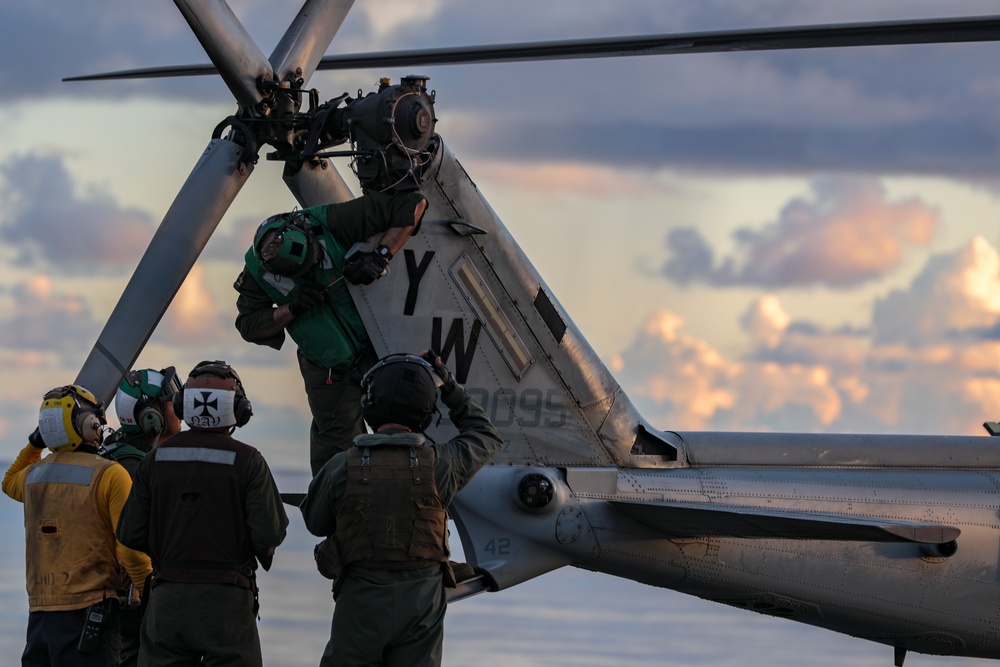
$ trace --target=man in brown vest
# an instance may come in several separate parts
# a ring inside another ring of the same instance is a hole
[[[148,557],[116,543],[114,529],[132,485],[125,468],[98,455],[105,420],[103,406],[90,391],[75,384],[52,389],[43,399],[37,427],[2,479],[3,493],[24,504],[27,580],[29,615],[26,646],[21,661],[22,666],[117,667],[119,654],[119,590],[123,567],[138,592],[151,569]],[[43,459],[40,454],[47,446],[53,453]]]
[[[320,663],[322,667],[353,665],[383,665],[387,667],[438,666],[442,656],[443,622],[446,608],[445,577],[450,574],[446,507],[473,476],[502,447],[502,439],[479,404],[451,376],[439,357],[430,351],[420,357],[401,353],[383,358],[362,378],[364,419],[377,432],[357,436],[350,451],[335,455],[314,478],[300,507],[308,530],[318,536],[333,536],[340,553],[342,572],[335,582],[335,606],[330,639]],[[423,434],[436,410],[437,388],[459,433],[447,442],[430,445]]]
[[[205,361],[193,368],[184,386],[173,397],[174,411],[190,428],[163,441],[143,459],[118,526],[118,536],[122,543],[149,554],[154,566],[153,591],[142,623],[139,663],[148,667],[210,664],[218,666],[260,667],[262,660],[256,621],[257,604],[256,569],[258,564],[269,570],[276,547],[283,541],[288,523],[273,477],[262,455],[255,449],[231,437],[232,430],[247,423],[253,411],[236,372],[223,361]]]

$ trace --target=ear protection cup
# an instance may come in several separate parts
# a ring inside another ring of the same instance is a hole
[[[221,378],[235,380],[236,388],[233,409],[237,427],[242,427],[248,423],[253,414],[252,405],[246,394],[238,374],[225,361],[203,361],[196,365],[189,374],[189,379],[208,374]],[[174,412],[179,419],[186,421],[184,415],[184,394],[187,382],[172,397]]]
[[[165,418],[161,406],[161,401],[157,398],[144,401],[137,406],[136,420],[143,433],[159,432],[164,428],[165,422]]]
[[[174,412],[178,419],[184,421],[183,412],[184,388],[182,385],[173,395],[171,400]]]
[[[74,416],[74,426],[76,433],[84,441],[97,441],[99,444],[103,438],[100,430],[101,423],[99,418],[94,412],[86,411],[81,411]]]

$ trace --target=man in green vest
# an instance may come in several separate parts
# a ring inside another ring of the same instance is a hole
[[[314,476],[335,453],[348,450],[355,436],[364,432],[360,383],[363,373],[376,359],[369,337],[345,283],[370,284],[384,274],[391,259],[417,230],[428,203],[416,192],[397,194],[371,192],[349,202],[323,205],[269,217],[258,227],[253,245],[245,255],[246,265],[233,286],[238,292],[236,326],[244,340],[280,350],[287,332],[298,347],[297,357],[312,415],[310,434],[310,465]],[[348,254],[353,245],[380,234],[376,251]]]

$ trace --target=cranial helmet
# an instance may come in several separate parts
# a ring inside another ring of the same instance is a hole
[[[362,378],[362,412],[365,420],[374,430],[387,423],[396,423],[407,427],[416,432],[423,432],[429,425],[436,410],[437,392],[434,368],[426,361],[418,356],[409,354],[393,354],[380,359]]]
[[[123,433],[131,435],[143,433],[160,433],[166,424],[163,408],[163,403],[172,399],[174,393],[181,388],[174,366],[158,371],[151,369],[133,370],[126,375],[119,385],[115,399],[115,409]]]
[[[103,402],[98,400],[90,391],[78,385],[68,385],[52,389],[44,395],[38,418],[38,428],[44,442],[52,452],[66,452],[73,451],[82,444],[87,443],[100,444],[103,440],[103,430],[106,420]]]
[[[254,251],[265,270],[275,274],[292,277],[300,276],[313,266],[320,257],[321,247],[310,229],[308,214],[300,211],[275,215],[268,218],[259,226],[254,239]]]
[[[225,361],[202,361],[194,367],[182,388],[173,395],[173,405],[175,414],[192,428],[212,429],[244,426],[252,415],[252,405],[246,395],[238,374]]]

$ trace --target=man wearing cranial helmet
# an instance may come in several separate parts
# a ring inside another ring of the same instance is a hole
[[[174,366],[157,371],[151,368],[129,371],[120,382],[115,398],[115,409],[120,426],[104,443],[105,455],[123,465],[133,479],[139,464],[152,447],[180,431],[180,421],[173,410],[172,397],[180,387]]]
[[[184,384],[172,397],[174,411],[190,428],[159,443],[140,463],[133,488],[119,521],[116,535],[123,544],[150,555],[155,571],[148,607],[142,622],[138,663],[152,667],[159,665],[200,664],[254,666],[262,663],[256,620],[257,606],[256,572],[258,564],[269,570],[275,550],[285,537],[288,520],[269,467],[258,450],[230,436],[234,430],[248,423],[253,411],[237,372],[223,361],[204,361],[195,366]]]
[[[258,227],[252,247],[245,254],[246,265],[233,286],[238,292],[236,326],[244,340],[278,349],[284,344],[286,330],[297,346],[297,357],[313,419],[310,431],[310,463],[313,475],[337,452],[349,450],[353,437],[364,432],[364,422],[359,408],[361,396],[360,381],[364,370],[376,361],[375,353],[346,283],[368,285],[385,274],[394,255],[398,253],[410,236],[416,233],[428,202],[416,192],[394,194],[370,192],[357,199],[343,203],[324,205],[269,217]],[[348,254],[353,245],[379,235],[376,251]]]
[[[97,453],[103,438],[105,419],[103,404],[88,390],[78,385],[68,385],[46,392],[38,416],[38,425],[2,480],[3,493],[24,504],[27,583],[29,614],[26,645],[21,665],[115,666],[119,665],[119,608],[122,601],[116,589],[125,571],[139,594],[151,569],[149,558],[116,542],[114,530],[133,483],[123,467]],[[42,459],[42,450],[47,448],[53,453]]]

